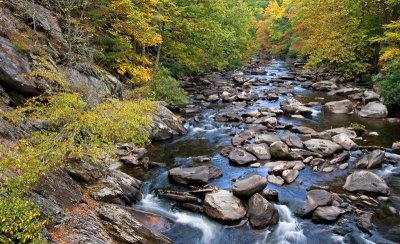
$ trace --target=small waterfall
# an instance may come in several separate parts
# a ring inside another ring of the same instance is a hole
[[[280,219],[276,229],[271,232],[267,229],[265,237],[262,243],[269,243],[290,244],[294,243],[299,244],[307,244],[307,239],[303,232],[303,231],[295,218],[289,208],[285,205],[275,205],[275,207],[278,211]]]
[[[215,243],[215,239],[220,231],[218,226],[205,217],[203,216],[190,213],[182,212],[174,212],[168,211],[166,207],[163,207],[162,201],[154,195],[149,194],[144,197],[138,206],[141,209],[173,219],[177,223],[186,225],[199,230],[202,232],[202,237],[199,244]]]

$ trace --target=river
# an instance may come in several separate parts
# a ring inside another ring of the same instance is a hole
[[[164,199],[160,199],[154,194],[154,189],[164,189],[183,190],[187,188],[170,182],[168,178],[168,169],[179,166],[187,167],[200,165],[191,158],[198,156],[207,156],[211,158],[211,164],[223,169],[223,176],[209,182],[220,189],[230,189],[233,183],[231,179],[237,179],[256,174],[263,176],[268,175],[268,168],[263,165],[259,168],[243,167],[237,167],[230,164],[228,159],[219,153],[222,148],[231,145],[232,135],[243,130],[244,124],[217,122],[213,119],[217,113],[232,111],[243,112],[261,108],[280,108],[280,102],[288,97],[281,94],[278,101],[274,102],[261,98],[251,106],[244,106],[240,104],[218,102],[201,110],[194,119],[194,114],[185,115],[188,133],[171,141],[153,144],[149,149],[149,159],[153,161],[165,163],[167,167],[160,167],[149,170],[125,169],[127,173],[145,182],[143,189],[144,199],[134,207],[167,217],[175,221],[172,228],[163,233],[178,243],[186,244],[191,243],[348,243],[400,243],[400,217],[398,213],[400,208],[400,169],[399,164],[385,164],[383,168],[372,171],[384,178],[390,187],[391,195],[388,202],[371,209],[375,212],[373,220],[376,229],[371,236],[360,231],[351,220],[345,223],[325,224],[315,224],[311,220],[303,218],[297,214],[306,200],[306,189],[313,185],[329,185],[332,191],[341,194],[345,192],[342,188],[347,175],[354,171],[354,163],[359,155],[359,151],[352,152],[349,162],[350,166],[347,170],[336,170],[331,173],[315,172],[308,166],[302,171],[296,181],[289,185],[277,186],[269,183],[267,188],[277,190],[279,194],[279,203],[274,204],[279,213],[280,219],[278,225],[263,229],[253,229],[248,222],[234,226],[226,226],[203,215],[189,212],[181,209],[174,202]],[[278,117],[278,122],[284,124],[304,125],[319,131],[343,126],[347,127],[354,122],[365,125],[367,130],[377,132],[380,136],[367,136],[355,142],[360,145],[372,145],[390,148],[393,141],[400,140],[400,125],[380,119],[363,119],[356,115],[337,115],[324,113],[320,106],[316,106],[312,115],[303,119],[299,119],[284,115]],[[319,92],[301,88],[296,82],[294,87],[287,91],[296,95],[297,99],[304,103],[320,101],[324,102],[342,100],[344,97],[330,96],[323,92]],[[268,80],[289,74],[290,66],[284,61],[272,61],[266,67],[267,75],[253,77]],[[273,85],[251,87],[257,93],[264,94],[266,90],[275,89]],[[397,214],[393,215],[387,210],[388,206],[394,206],[397,210]],[[344,235],[335,234],[344,230],[350,234]],[[285,83],[289,85],[295,82],[289,80]],[[284,134],[284,130],[280,130],[278,134]]]

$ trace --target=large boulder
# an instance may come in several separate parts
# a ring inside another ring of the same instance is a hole
[[[271,154],[270,153],[268,144],[251,144],[245,146],[245,150],[256,156],[259,160],[267,160],[271,158]]]
[[[357,145],[347,134],[341,133],[343,134],[339,134],[332,137],[333,142],[334,142],[343,147],[344,149],[349,151],[357,149],[358,146]]]
[[[317,207],[329,205],[332,201],[332,194],[329,192],[325,190],[320,189],[316,189],[314,190],[310,190],[307,194],[307,201],[304,206],[302,210],[304,214],[308,214],[315,210]]]
[[[338,114],[345,114],[349,113],[353,111],[353,106],[351,101],[347,99],[346,100],[330,102],[326,103],[324,106],[325,111],[329,113]]]
[[[371,118],[386,118],[388,115],[388,110],[386,106],[379,102],[370,102],[362,108],[358,114],[362,117]]]
[[[342,209],[338,207],[334,206],[325,206],[323,207],[319,207],[315,210],[313,214],[312,219],[315,222],[327,222],[327,223],[336,221],[340,215],[342,215],[345,211]]]
[[[315,90],[320,91],[331,91],[337,89],[338,87],[335,82],[329,81],[321,81],[314,83],[312,86]]]
[[[180,184],[187,185],[202,185],[207,184],[209,180],[216,178],[222,175],[222,170],[216,167],[212,166],[198,166],[200,167],[182,168],[174,168],[169,170],[169,177],[174,181]]]
[[[272,175],[268,175],[267,179],[269,183],[276,185],[281,186],[285,183],[283,179],[281,178],[283,177]]]
[[[343,187],[346,190],[352,192],[367,193],[381,195],[389,195],[389,188],[385,181],[379,176],[371,172],[362,170],[360,171],[356,171],[347,177],[345,184]]]
[[[267,179],[264,177],[258,175],[254,175],[245,179],[236,181],[233,186],[232,191],[235,195],[242,197],[249,197],[258,192],[260,192],[266,187],[267,183]]]
[[[269,134],[257,134],[255,138],[255,143],[268,143],[266,144],[270,145],[275,142],[280,141],[282,141],[281,140],[277,134],[267,133]]]
[[[273,205],[259,194],[257,193],[250,198],[249,203],[249,219],[252,226],[256,228],[263,228],[268,226],[277,224],[279,220],[279,216],[278,212]]]
[[[292,134],[290,135],[286,135],[282,137],[282,141],[283,141],[291,148],[297,148],[301,149],[305,147],[304,146],[303,142],[299,136]]]
[[[99,207],[98,212],[100,218],[103,224],[108,230],[115,240],[121,243],[175,243],[167,237],[161,234],[154,232],[146,227],[134,218],[130,212],[122,207],[117,205],[109,204],[104,204]]]
[[[257,161],[257,158],[253,155],[249,153],[242,149],[236,148],[229,153],[229,160],[233,163],[239,165],[245,165],[250,164]]]
[[[242,219],[246,214],[246,209],[240,199],[235,196],[230,192],[224,190],[220,190],[213,193],[206,194],[204,202],[204,212],[210,217],[222,221],[236,221]]]
[[[296,114],[309,115],[313,113],[313,110],[310,108],[306,106],[297,100],[293,98],[290,98],[286,100],[281,102],[280,104],[281,108],[285,113],[290,114]]]
[[[363,154],[360,158],[356,163],[356,167],[362,169],[366,169],[377,168],[381,167],[383,162],[385,158],[385,152],[381,150],[375,150],[371,152],[366,154]]]
[[[290,157],[290,150],[288,146],[283,142],[282,141],[278,141],[271,144],[270,148],[270,152],[272,156],[272,157],[280,159],[284,159]]]
[[[166,107],[159,104],[157,107],[157,113],[152,116],[151,132],[151,136],[150,136],[153,141],[159,141],[171,139],[173,136],[182,135],[187,133],[187,131],[183,125],[182,117],[177,116]]]
[[[318,139],[312,139],[310,140],[304,142],[304,143],[307,149],[313,152],[318,153],[324,156],[330,156],[337,152],[342,150],[342,147],[339,145],[333,142],[328,140]]]

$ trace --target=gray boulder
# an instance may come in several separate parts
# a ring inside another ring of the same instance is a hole
[[[299,173],[299,171],[295,169],[289,169],[282,172],[282,177],[287,185],[288,184],[289,184],[293,182],[298,177]]]
[[[370,102],[362,108],[358,114],[362,117],[371,118],[386,118],[388,115],[388,110],[386,106],[379,102]]]
[[[320,81],[313,84],[312,85],[313,88],[318,91],[330,91],[335,90],[339,87],[334,82],[330,81]]]
[[[342,150],[342,147],[339,145],[333,142],[328,140],[318,139],[313,139],[309,140],[304,142],[304,143],[307,149],[313,152],[318,153],[326,157],[329,156],[330,156],[337,152]]]
[[[351,101],[347,99],[346,100],[330,102],[326,103],[324,106],[325,111],[329,113],[338,114],[345,114],[349,113],[353,111],[353,106]]]
[[[268,144],[250,144],[252,145],[247,145],[245,146],[245,150],[256,156],[259,160],[267,160],[271,158],[271,154],[270,153]]]
[[[242,149],[236,148],[229,153],[229,156],[228,156],[231,162],[240,165],[245,165],[253,163],[257,161],[257,158],[253,155],[249,153]]]
[[[216,178],[217,178],[222,175],[222,170],[219,168],[212,166],[198,166],[200,167],[182,168],[174,168],[170,170],[169,171],[169,177],[174,181],[180,184],[189,185],[202,185],[207,184],[209,180]]]
[[[236,221],[242,219],[246,214],[246,209],[240,199],[235,196],[230,192],[224,190],[220,190],[213,193],[206,194],[204,202],[204,212],[210,217],[222,221]]]
[[[366,193],[382,195],[389,195],[389,188],[385,181],[379,176],[371,172],[362,170],[360,171],[356,171],[347,177],[345,184],[343,187],[346,190],[352,192]]]
[[[264,198],[259,194],[257,193],[250,198],[249,203],[249,220],[252,226],[256,228],[264,228],[268,226],[277,224],[279,221],[279,216],[278,212],[273,205]]]
[[[358,146],[357,145],[347,134],[341,133],[343,134],[339,134],[332,137],[333,142],[334,142],[343,147],[344,149],[349,151],[357,149]]]
[[[377,168],[381,167],[385,158],[385,152],[381,150],[375,150],[371,152],[366,154],[363,154],[360,158],[356,163],[356,167],[362,169],[368,169]]]
[[[242,180],[237,180],[234,184],[232,190],[233,193],[238,196],[245,197],[249,197],[258,192],[260,192],[266,187],[267,183],[267,179],[264,177],[258,175],[254,175],[252,176]]]
[[[270,148],[270,152],[272,156],[272,157],[276,158],[281,159],[289,158],[290,156],[290,150],[288,146],[284,143],[280,141],[279,141],[271,144]]]
[[[292,134],[290,135],[286,135],[282,137],[282,141],[286,143],[290,148],[297,148],[301,149],[305,147],[304,146],[303,142],[299,136]]]
[[[280,104],[281,108],[285,113],[290,114],[295,114],[308,115],[312,114],[313,110],[310,108],[306,106],[297,100],[293,98],[290,98],[286,100],[281,102]]]
[[[319,207],[315,210],[313,214],[312,219],[315,222],[327,222],[327,223],[336,221],[340,215],[341,216],[345,211],[344,210],[338,207],[334,206],[325,206],[323,207]]]
[[[259,144],[262,143],[268,143],[266,144],[270,145],[275,142],[280,141],[282,141],[281,140],[277,134],[267,133],[269,134],[260,134],[256,135],[255,139],[255,143]]]

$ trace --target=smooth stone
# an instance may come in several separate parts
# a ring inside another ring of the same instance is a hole
[[[332,137],[333,142],[334,142],[341,146],[346,150],[350,151],[354,150],[358,148],[357,144],[353,141],[352,140],[347,134],[341,133],[343,134],[339,134]]]
[[[386,106],[379,102],[370,102],[362,108],[358,114],[362,117],[371,118],[386,118],[388,115],[388,110]]]
[[[216,192],[206,194],[204,202],[204,206],[203,211],[210,217],[222,221],[236,221],[242,219],[246,214],[246,209],[240,199],[235,196],[230,192],[224,190],[220,190]]]
[[[385,152],[381,150],[375,150],[367,154],[363,154],[356,163],[356,167],[362,169],[367,169],[380,168],[382,165],[385,158]]]
[[[272,156],[272,157],[280,159],[284,159],[289,157],[290,151],[289,147],[284,143],[282,141],[278,141],[273,143],[272,143],[270,147],[270,152]]]
[[[270,153],[268,144],[251,144],[244,146],[245,150],[254,155],[260,160],[266,160],[271,159],[271,155]]]
[[[315,152],[327,157],[328,156],[330,156],[337,152],[342,150],[342,147],[339,145],[333,142],[328,140],[318,139],[313,139],[309,140],[304,142],[304,143],[307,149],[311,151]]]
[[[266,187],[267,183],[267,179],[264,177],[258,175],[254,175],[245,179],[239,180],[236,181],[233,186],[232,191],[235,195],[243,197],[249,197],[258,192],[260,192]]]
[[[267,200],[259,194],[257,193],[252,196],[249,201],[249,220],[251,225],[256,228],[264,228],[268,226],[277,224],[279,221],[279,215],[273,204],[272,204]]]
[[[329,102],[324,105],[324,108],[326,112],[336,114],[345,114],[349,113],[353,111],[353,105],[351,101],[347,99],[346,100]]]
[[[313,221],[318,223],[321,222],[326,222],[328,223],[336,221],[340,215],[344,214],[344,210],[338,207],[334,206],[324,206],[322,207],[318,207],[314,212],[312,218]]]
[[[299,136],[293,134],[291,135],[287,135],[282,137],[282,141],[286,143],[290,148],[297,148],[301,149],[304,148],[303,142]]]
[[[257,161],[257,158],[253,155],[245,151],[246,150],[236,148],[231,151],[228,156],[231,162],[240,165],[245,165],[253,163]]]
[[[281,178],[283,177],[272,175],[268,175],[267,179],[269,183],[276,185],[281,186],[284,184],[284,179]]]
[[[352,192],[366,193],[384,195],[389,195],[389,188],[385,181],[379,176],[371,172],[363,170],[359,170],[361,171],[356,171],[347,177],[345,185],[342,187],[346,190]]]
[[[293,182],[298,177],[299,173],[299,171],[295,169],[289,169],[282,172],[282,177],[287,185],[288,184],[289,184]]]
[[[255,143],[260,144],[267,143],[269,145],[273,144],[275,142],[281,141],[281,140],[278,135],[274,134],[258,134],[260,135],[256,135],[255,139]]]

